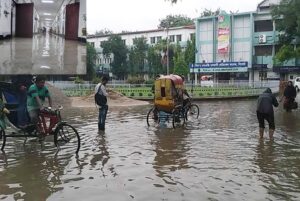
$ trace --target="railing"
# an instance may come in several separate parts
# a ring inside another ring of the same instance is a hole
[[[185,84],[186,88],[189,92],[195,98],[222,98],[237,97],[256,96],[260,94],[268,87],[275,93],[279,93],[279,81],[264,81],[260,82],[238,81],[219,81],[208,86],[201,86],[201,83],[196,85],[189,83]],[[107,84],[107,88],[110,88],[128,97],[139,99],[153,99],[152,86],[154,85],[144,84],[123,84],[111,83]],[[72,82],[51,82],[49,83],[60,89],[68,96],[85,96],[94,93],[94,91],[96,84],[87,83],[81,84],[76,84]]]

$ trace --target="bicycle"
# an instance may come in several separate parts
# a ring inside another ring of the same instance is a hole
[[[186,121],[188,121],[190,119],[195,120],[193,119],[198,119],[199,115],[199,106],[195,104],[192,103],[192,98],[189,98],[189,100],[185,106],[183,108],[185,116]]]
[[[3,151],[6,144],[6,138],[11,137],[25,137],[26,139],[29,137],[37,137],[44,138],[47,136],[54,135],[54,143],[56,147],[60,149],[64,146],[68,148],[76,148],[76,154],[78,154],[80,147],[80,138],[77,130],[72,126],[66,122],[62,120],[60,111],[64,108],[61,106],[53,110],[51,107],[45,108],[40,111],[37,125],[32,124],[18,130],[17,129],[17,133],[13,132],[11,134],[7,135],[4,128],[0,126],[0,144],[2,140],[1,150]]]

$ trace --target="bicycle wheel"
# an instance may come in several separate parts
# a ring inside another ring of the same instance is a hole
[[[182,110],[175,109],[172,113],[172,122],[173,128],[183,127],[185,123],[185,117],[184,112],[180,111]]]
[[[191,104],[187,109],[185,116],[186,116],[186,120],[191,120],[198,119],[199,115],[199,109],[198,105],[194,104]]]
[[[76,150],[76,155],[79,151],[80,147],[80,138],[78,133],[76,129],[72,126],[66,123],[63,123],[59,125],[55,131],[54,136],[54,141],[55,145],[61,149],[68,151],[71,151]]]
[[[3,152],[6,142],[6,138],[5,131],[2,127],[1,125],[0,128],[0,143],[1,149]]]
[[[159,118],[159,112],[157,111],[155,107],[154,107],[150,109],[147,115],[147,123],[148,127],[153,126],[157,126],[155,125],[159,124],[160,119]]]

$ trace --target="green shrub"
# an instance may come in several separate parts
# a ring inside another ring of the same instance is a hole
[[[94,77],[92,80],[93,85],[94,84],[97,84],[101,82],[102,78],[98,77]]]
[[[75,84],[83,84],[84,83],[83,79],[77,76],[74,81]]]
[[[129,84],[140,84],[144,83],[145,79],[144,81],[144,78],[140,77],[130,77],[132,78],[128,78],[127,81]]]

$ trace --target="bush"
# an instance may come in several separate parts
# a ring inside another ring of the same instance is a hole
[[[92,84],[99,84],[97,83],[101,82],[102,78],[98,77],[94,77],[92,80]]]
[[[75,84],[83,84],[84,82],[84,80],[82,78],[78,77],[76,77],[74,81]]]
[[[130,77],[132,78],[128,78],[127,81],[129,84],[140,84],[144,83],[145,79],[144,81],[144,78],[140,77]]]
[[[146,80],[144,83],[148,85],[150,85],[154,84],[154,80],[153,80],[149,79],[151,80]]]

